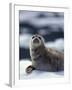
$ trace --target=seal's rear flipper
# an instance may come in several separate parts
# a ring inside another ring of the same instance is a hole
[[[32,72],[32,71],[36,69],[31,65],[26,68],[26,73],[28,73],[28,74]]]

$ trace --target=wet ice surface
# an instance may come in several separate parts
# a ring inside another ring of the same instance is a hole
[[[31,61],[27,60],[21,60],[20,63],[20,80],[27,79],[39,79],[52,78],[60,78],[64,77],[64,71],[56,72],[48,72],[35,70],[30,74],[27,74],[25,71],[25,70],[27,67],[27,66],[31,65]]]

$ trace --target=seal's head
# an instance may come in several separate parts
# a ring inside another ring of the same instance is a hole
[[[41,36],[37,34],[35,35],[33,35],[31,39],[31,43],[32,47],[36,48],[42,45],[44,45],[44,38]]]

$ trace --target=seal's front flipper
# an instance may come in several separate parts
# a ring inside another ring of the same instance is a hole
[[[32,71],[36,69],[31,65],[26,68],[26,73],[28,73],[28,74],[32,72]]]

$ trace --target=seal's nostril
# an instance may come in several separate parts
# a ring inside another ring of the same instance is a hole
[[[39,43],[39,41],[36,37],[33,41],[33,43]]]

